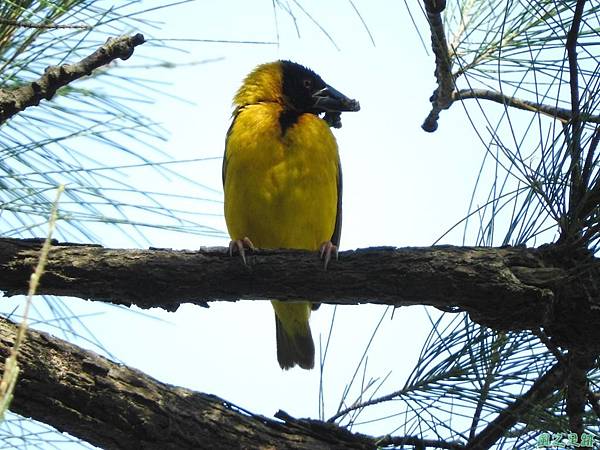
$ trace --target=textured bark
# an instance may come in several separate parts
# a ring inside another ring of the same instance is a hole
[[[91,245],[56,244],[51,250],[38,293],[71,296],[145,308],[156,307],[174,311],[181,303],[193,303],[205,306],[211,301],[235,301],[239,299],[309,299],[326,303],[347,304],[373,303],[400,306],[419,304],[434,306],[447,311],[467,311],[474,321],[495,329],[518,330],[546,327],[559,345],[600,345],[600,312],[598,296],[589,291],[592,285],[600,286],[596,259],[591,257],[584,272],[578,267],[576,277],[570,268],[564,268],[550,246],[544,249],[518,248],[451,247],[401,248],[384,247],[342,252],[326,272],[317,256],[311,252],[288,250],[255,251],[249,254],[247,266],[237,257],[230,257],[225,248],[205,248],[195,251],[109,249]],[[37,261],[41,240],[0,239],[0,288],[10,295],[26,293],[30,272]]]
[[[594,356],[587,353],[573,351],[568,354],[568,365],[569,363],[568,377],[566,381],[567,387],[566,410],[569,420],[569,432],[576,433],[580,436],[585,432],[583,418],[588,401],[588,395],[589,391],[588,384],[588,373],[594,366]]]
[[[144,37],[141,33],[130,36],[124,36],[114,39],[110,39],[89,56],[76,63],[48,67],[40,78],[30,83],[11,90],[5,89],[0,89],[0,124],[29,107],[38,105],[42,99],[50,100],[60,88],[65,86],[75,80],[91,74],[95,70],[110,63],[116,59],[126,60],[133,54],[135,47],[144,43]]]
[[[398,248],[384,247],[342,252],[326,272],[313,252],[278,250],[249,252],[245,266],[239,257],[230,257],[226,248],[206,248],[196,251],[106,249],[100,246],[54,243],[37,293],[63,295],[111,301],[118,304],[175,309],[184,301],[204,305],[214,300],[307,298],[316,301],[343,304],[375,303],[400,306],[418,304],[431,305],[447,311],[467,311],[475,321],[493,328],[515,330],[544,328],[550,343],[592,356],[598,354],[600,343],[599,271],[597,259],[585,252],[576,255],[562,252],[560,247],[550,245],[539,249],[458,247]],[[23,370],[12,407],[15,412],[40,420],[103,448],[373,448],[376,440],[315,421],[290,419],[282,423],[249,414],[216,397],[162,384],[135,370],[123,367],[47,335],[32,332],[23,355]],[[0,239],[0,288],[10,295],[26,292],[29,276],[37,261],[42,240]],[[534,384],[530,392],[508,409],[469,443],[470,448],[486,448],[515,423],[529,405],[550,394],[564,378],[566,370],[555,369]],[[10,338],[0,333],[0,355],[7,356]],[[571,377],[573,389],[582,392],[581,370],[577,379]],[[581,395],[572,396],[574,410],[581,410]],[[12,325],[4,321],[3,333],[14,333]],[[461,448],[461,443],[443,443],[451,448]]]
[[[376,449],[375,439],[363,435],[351,433],[334,425],[313,421],[294,420],[287,423],[252,414],[218,397],[162,383],[136,370],[117,364],[90,351],[83,350],[71,344],[43,333],[30,330],[19,355],[20,373],[11,409],[15,413],[38,420],[104,449],[128,450],[133,449],[292,449]],[[0,319],[0,371],[14,341],[17,327],[6,319]]]

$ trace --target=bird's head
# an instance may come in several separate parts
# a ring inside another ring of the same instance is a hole
[[[289,61],[277,61],[258,66],[255,70],[248,75],[234,98],[234,103],[238,107],[264,102],[275,102],[280,104],[287,110],[301,113],[324,114],[323,119],[327,121],[329,125],[337,128],[341,127],[340,112],[357,111],[361,108],[359,102],[349,98],[324,82],[320,76],[313,71],[299,64]]]

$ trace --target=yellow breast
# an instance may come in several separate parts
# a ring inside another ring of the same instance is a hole
[[[323,120],[312,114],[302,114],[294,124],[282,135],[278,120],[283,107],[275,103],[261,103],[244,107],[235,118],[227,138],[225,176],[225,216],[231,239],[249,238],[258,248],[293,248],[316,250],[322,243],[331,239],[335,225],[338,193],[339,159],[336,141],[328,126]]]

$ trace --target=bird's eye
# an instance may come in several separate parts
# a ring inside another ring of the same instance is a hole
[[[304,79],[303,82],[304,87],[307,89],[312,89],[313,85],[313,83],[311,79]]]

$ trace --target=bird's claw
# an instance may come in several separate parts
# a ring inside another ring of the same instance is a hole
[[[321,245],[319,253],[320,253],[320,258],[324,260],[324,269],[326,270],[331,259],[332,254],[334,254],[337,261],[338,257],[338,247],[330,241],[326,241]]]
[[[247,237],[242,238],[244,239],[239,239],[230,241],[229,246],[229,256],[233,256],[234,251],[238,251],[241,257],[244,264],[246,264],[245,249],[247,248],[252,251],[255,250],[255,247],[251,240]]]

